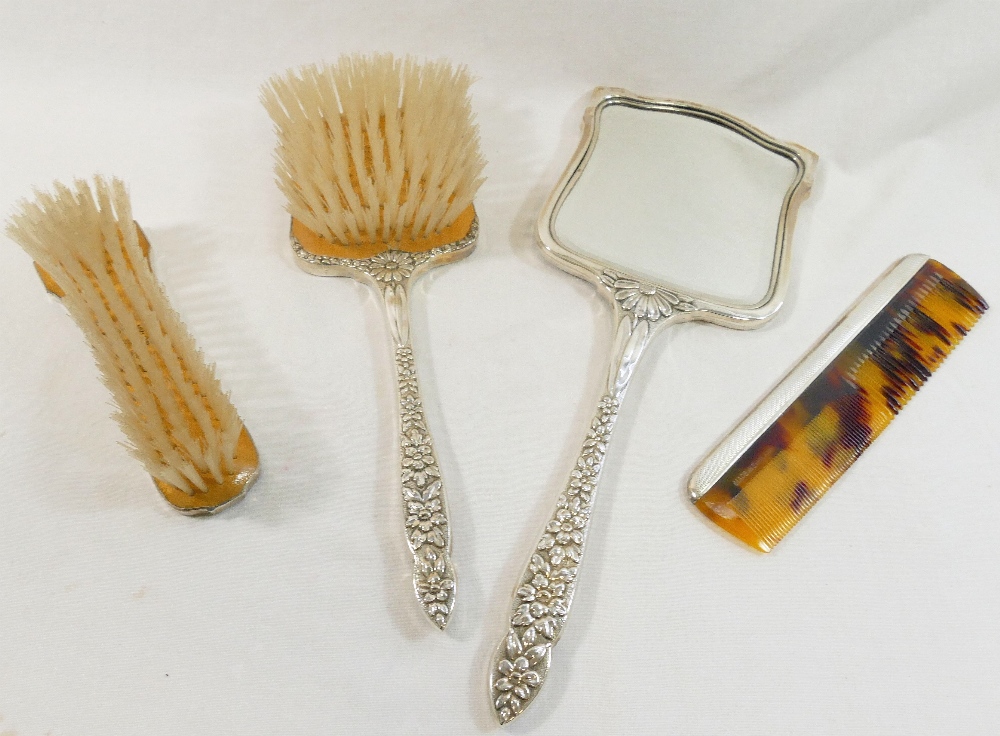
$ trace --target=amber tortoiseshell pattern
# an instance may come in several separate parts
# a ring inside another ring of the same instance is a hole
[[[695,504],[711,520],[746,543],[765,552],[770,551],[862,453],[883,430],[988,308],[981,296],[951,270],[930,259],[889,302]]]

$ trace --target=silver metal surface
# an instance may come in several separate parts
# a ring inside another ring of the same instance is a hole
[[[302,268],[312,274],[326,276],[349,276],[369,284],[380,293],[393,343],[400,409],[400,472],[406,541],[413,557],[413,591],[428,618],[441,630],[446,627],[454,607],[456,591],[456,579],[450,556],[450,527],[444,488],[429,429],[423,412],[410,338],[409,293],[411,283],[426,270],[466,257],[473,250],[478,234],[478,219],[474,219],[467,235],[460,240],[425,252],[413,253],[389,249],[367,259],[347,259],[317,255],[305,250],[295,237],[291,235],[292,247]]]
[[[925,255],[913,254],[898,261],[867,291],[862,295],[824,336],[704,459],[693,472],[689,481],[689,492],[692,502],[700,500],[744,453],[780,416],[892,299],[923,266],[929,258]]]
[[[773,316],[781,305],[787,282],[790,239],[798,207],[808,195],[817,156],[803,147],[779,141],[730,115],[691,103],[637,96],[621,89],[598,88],[584,118],[583,138],[576,154],[540,214],[537,228],[542,249],[560,268],[593,283],[610,301],[614,310],[615,338],[605,387],[573,471],[515,589],[507,632],[496,649],[489,678],[491,700],[500,723],[512,721],[532,702],[549,675],[553,648],[562,634],[573,601],[600,477],[612,432],[623,399],[640,358],[654,335],[666,326],[695,319],[739,329],[755,328]],[[612,105],[624,105],[656,112],[691,116],[727,128],[795,164],[796,175],[785,195],[777,225],[769,287],[764,298],[748,306],[706,298],[668,283],[627,273],[611,264],[573,250],[557,238],[554,223],[560,209],[584,169],[597,140],[601,111]]]

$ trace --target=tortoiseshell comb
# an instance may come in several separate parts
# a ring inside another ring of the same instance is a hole
[[[870,445],[984,313],[988,305],[973,288],[948,268],[924,255],[910,255],[898,262],[864,294],[817,344],[693,472],[689,485],[692,501],[713,522],[747,544],[768,553]]]

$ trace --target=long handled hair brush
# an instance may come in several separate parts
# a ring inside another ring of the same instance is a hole
[[[475,245],[479,227],[472,201],[482,179],[483,162],[469,97],[470,75],[445,61],[423,63],[377,55],[344,57],[334,66],[312,66],[272,78],[262,91],[262,101],[273,120],[278,137],[276,174],[292,217],[291,240],[301,268],[316,275],[353,277],[373,286],[381,296],[393,340],[399,392],[401,477],[406,539],[413,558],[413,585],[418,600],[431,621],[443,630],[453,610],[457,582],[450,559],[450,529],[443,485],[420,398],[409,331],[409,286],[425,270],[467,256]]]
[[[35,201],[22,201],[6,232],[30,254],[48,290],[60,298],[85,336],[117,408],[115,417],[127,439],[129,452],[141,462],[166,500],[183,513],[193,515],[213,513],[240,498],[258,476],[258,456],[252,441],[230,401],[181,320],[171,308],[146,259],[149,245],[132,216],[130,201],[122,181],[96,178],[92,184],[78,179],[72,189],[56,182],[53,193],[36,192]]]
[[[970,285],[940,263],[920,254],[903,258],[871,288],[693,472],[689,485],[692,501],[709,519],[747,544],[768,553],[876,439],[986,311],[988,305]]]

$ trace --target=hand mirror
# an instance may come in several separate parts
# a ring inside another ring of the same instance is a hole
[[[732,328],[751,329],[765,323],[781,306],[787,282],[790,240],[798,206],[808,196],[817,156],[801,146],[779,141],[731,115],[692,103],[643,97],[619,89],[599,88],[585,114],[582,143],[538,219],[541,248],[560,268],[592,282],[614,308],[615,337],[606,384],[577,463],[515,591],[507,635],[497,648],[490,675],[491,698],[501,723],[511,721],[532,701],[548,675],[552,652],[569,615],[607,445],[634,369],[652,337],[665,326],[697,319]]]

